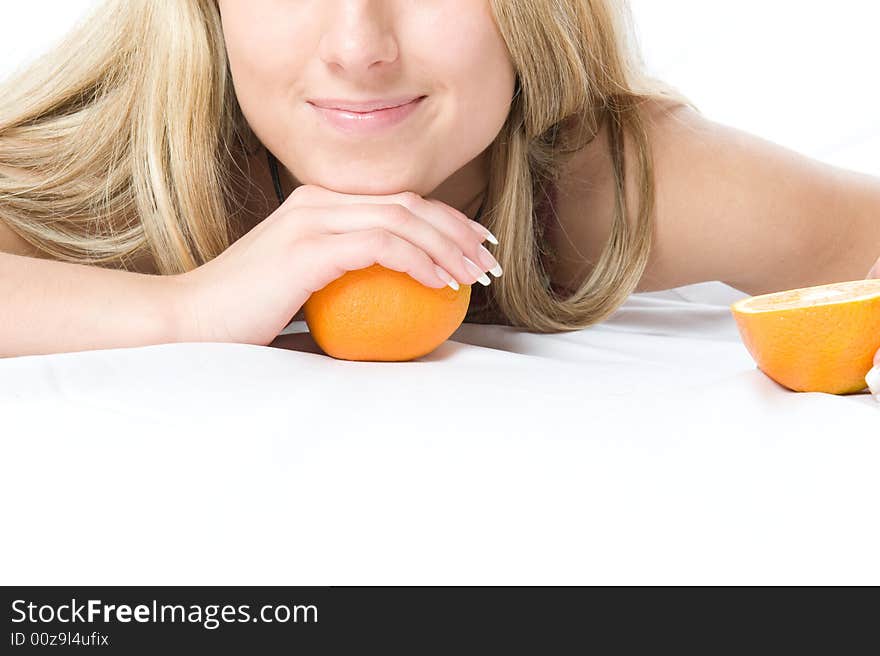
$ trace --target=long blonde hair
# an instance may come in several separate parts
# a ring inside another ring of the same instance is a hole
[[[252,183],[237,164],[242,153],[252,153],[260,144],[242,114],[233,89],[216,0],[104,0],[59,45],[0,85],[0,164],[14,173],[0,176],[0,220],[46,257],[82,264],[129,268],[137,257],[150,257],[160,275],[186,272],[221,254],[239,235],[240,192]],[[626,0],[489,0],[517,74],[516,91],[508,119],[490,148],[491,170],[483,221],[501,240],[495,255],[506,272],[487,289],[489,305],[471,308],[470,320],[499,320],[537,332],[576,330],[600,322],[614,312],[637,287],[650,253],[653,216],[654,176],[641,105],[653,97],[695,106],[674,88],[645,74]],[[568,299],[551,290],[541,256],[552,257],[535,214],[536,198],[557,180],[565,159],[589,143],[607,121],[616,188],[616,205],[610,238],[589,277]],[[639,204],[634,228],[627,220],[623,152],[623,132],[632,136],[638,154]]]

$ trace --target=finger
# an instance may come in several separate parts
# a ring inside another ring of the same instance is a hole
[[[467,217],[464,213],[437,199],[428,199],[410,191],[386,195],[369,195],[347,194],[333,191],[317,185],[300,185],[291,196],[291,203],[296,206],[313,206],[347,204],[385,204],[396,203],[408,208],[414,213],[422,215],[439,227],[452,225],[448,219],[452,219],[466,226],[480,237],[480,242],[489,239],[492,243],[497,244],[497,240],[492,233],[478,222]],[[463,250],[468,251],[466,245],[462,244]],[[458,231],[458,235],[464,234]]]
[[[469,271],[476,267],[481,275],[490,272],[496,277],[500,277],[503,273],[501,267],[491,252],[481,244],[491,233],[477,222],[473,221],[456,209],[436,199],[425,199],[415,194],[403,194],[405,206],[415,214],[425,218],[444,230],[452,232],[467,258]]]
[[[391,270],[406,273],[419,282],[431,288],[443,288],[452,277],[423,250],[408,240],[381,228],[369,228],[369,229],[337,234],[326,234],[314,237],[316,248],[332,252],[332,259],[339,268],[334,278],[342,275],[346,272],[365,268],[377,263]],[[317,290],[328,284],[330,280],[315,282]],[[323,257],[331,257],[325,253]]]
[[[459,244],[446,233],[422,217],[415,214],[401,205],[352,204],[344,211],[331,207],[310,208],[310,215],[322,233],[339,234],[380,228],[408,241],[423,251],[437,264],[452,275],[459,282],[470,285],[479,279],[483,285],[488,285],[490,281],[476,261],[465,254]],[[478,240],[471,232],[469,238],[472,243]]]
[[[437,199],[423,198],[424,201],[446,209],[452,213],[457,218],[467,225],[481,236],[481,241],[488,238],[491,243],[498,245],[498,239],[484,226],[478,221],[470,219],[467,215],[453,207]]]
[[[876,401],[880,402],[880,350],[874,355],[873,366],[866,376],[865,381],[873,397]]]

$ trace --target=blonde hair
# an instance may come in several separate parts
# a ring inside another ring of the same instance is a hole
[[[56,259],[83,264],[129,268],[137,257],[151,257],[159,274],[182,274],[218,256],[237,238],[240,193],[252,183],[236,161],[261,145],[243,116],[234,94],[216,0],[105,0],[55,48],[0,85],[0,163],[13,173],[0,176],[0,220],[39,252]],[[494,253],[506,272],[487,289],[489,304],[474,303],[468,320],[499,320],[537,332],[575,331],[606,319],[633,293],[645,268],[651,246],[654,182],[649,145],[640,106],[653,97],[695,106],[671,87],[644,74],[628,4],[623,0],[489,0],[517,74],[516,91],[508,118],[490,149],[491,171],[483,221],[501,240]],[[607,121],[616,188],[616,205],[610,238],[589,277],[568,299],[551,290],[541,256],[552,257],[535,214],[535,198],[558,179],[564,160],[591,141]],[[639,206],[634,227],[628,223],[624,188],[623,132],[632,136],[638,156]]]

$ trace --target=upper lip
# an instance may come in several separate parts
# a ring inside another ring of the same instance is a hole
[[[404,97],[360,101],[356,101],[343,99],[323,98],[311,99],[307,102],[323,108],[343,110],[363,113],[396,107],[407,104],[424,96],[408,96]]]

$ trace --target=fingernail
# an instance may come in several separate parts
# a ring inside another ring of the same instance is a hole
[[[497,261],[492,255],[484,246],[480,245],[479,250],[479,258],[482,265],[483,263],[483,268],[487,270],[496,277],[500,277],[503,271]]]
[[[471,270],[474,276],[478,276],[477,280],[485,286],[488,286],[491,282],[488,276],[473,262],[465,256],[462,256],[468,266]]]
[[[865,378],[866,383],[873,397],[876,401],[880,402],[880,367],[874,366],[868,373]]]
[[[472,221],[471,224],[476,231],[486,237],[491,244],[497,245],[499,244],[498,240],[491,231],[490,231],[481,224],[475,221]]]
[[[449,273],[439,266],[435,264],[435,270],[438,277],[450,287],[457,292],[459,289],[459,285]]]

